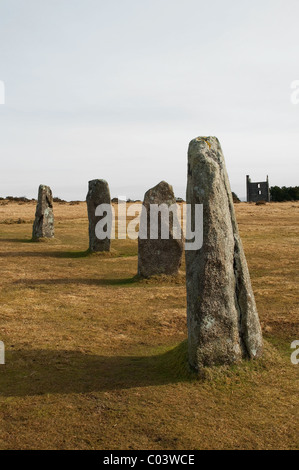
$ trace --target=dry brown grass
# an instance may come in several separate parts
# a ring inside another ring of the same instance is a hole
[[[6,343],[6,366],[0,366],[0,448],[5,449],[172,449],[247,449],[298,448],[298,389],[299,367],[290,363],[290,342],[299,338],[298,321],[298,243],[299,203],[256,205],[239,203],[236,208],[241,233],[249,265],[258,307],[266,339],[266,353],[262,361],[207,371],[205,381],[190,374],[186,366],[186,309],[184,269],[178,278],[138,281],[135,277],[137,265],[137,242],[128,240],[112,241],[113,256],[88,255],[86,205],[55,204],[56,239],[47,243],[30,242],[35,203],[0,205],[1,320],[0,339]],[[21,218],[25,223],[14,223]]]

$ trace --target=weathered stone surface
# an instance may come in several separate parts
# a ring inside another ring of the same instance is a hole
[[[160,216],[158,225],[156,223],[158,239],[150,239],[150,205],[155,204],[159,205],[164,204],[168,207],[176,204],[176,200],[173,191],[173,187],[163,181],[145,193],[143,204],[138,241],[138,274],[143,277],[148,277],[160,274],[173,275],[177,274],[180,266],[183,252],[183,235],[176,212],[169,211],[169,228],[165,218]],[[175,234],[173,228],[174,221],[178,228],[177,233],[180,238],[174,239]],[[163,229],[167,232],[168,239],[162,239]],[[148,238],[141,239],[142,233]],[[154,224],[152,219],[152,228]]]
[[[97,237],[95,232],[97,223],[105,216],[96,216],[95,213],[97,207],[102,204],[106,204],[111,205],[110,191],[108,183],[104,180],[100,179],[97,179],[89,181],[89,188],[86,199],[89,223],[89,250],[92,252],[110,252],[110,239],[108,236],[102,240]]]
[[[188,153],[188,171],[187,204],[203,204],[203,247],[196,251],[186,251],[186,274],[189,362],[194,368],[199,369],[204,366],[235,363],[244,358],[257,358],[261,356],[263,349],[262,335],[249,273],[237,225],[230,186],[220,143],[216,137],[198,137],[190,142]]]
[[[36,240],[42,238],[54,238],[54,222],[53,205],[53,201],[52,192],[49,186],[41,185],[39,187],[37,207],[36,206],[35,220],[33,225],[33,229],[32,238]]]

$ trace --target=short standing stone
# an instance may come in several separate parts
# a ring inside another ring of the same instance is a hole
[[[100,179],[97,179],[89,181],[89,188],[88,193],[86,198],[88,215],[89,223],[89,250],[92,252],[110,252],[110,237],[111,231],[109,231],[109,227],[107,227],[107,235],[104,239],[99,239],[96,234],[96,226],[99,221],[104,217],[106,217],[106,213],[102,216],[96,215],[96,208],[102,204],[106,204],[111,207],[111,201],[109,187],[108,183],[104,180]]]
[[[49,186],[39,185],[38,199],[33,227],[32,238],[36,240],[42,238],[54,238],[54,222],[53,205],[53,201],[52,192]]]
[[[203,204],[203,247],[195,251],[186,251],[187,310],[189,361],[192,367],[199,369],[204,366],[235,363],[244,358],[257,358],[262,355],[263,343],[260,324],[246,260],[238,230],[230,186],[219,140],[214,137],[200,137],[190,141],[188,155],[188,171],[187,204]]]
[[[143,277],[148,277],[159,274],[176,275],[180,267],[183,253],[183,235],[177,215],[177,208],[172,186],[163,181],[156,186],[145,193],[141,218],[138,242],[138,274]],[[167,214],[165,210],[165,216],[161,214],[160,218],[150,217],[151,211],[151,205],[161,205],[162,203],[167,210]],[[152,239],[150,231],[155,225],[157,235],[156,239]],[[168,211],[172,205],[173,211]]]

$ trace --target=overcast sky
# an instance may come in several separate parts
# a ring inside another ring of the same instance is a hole
[[[36,197],[39,183],[50,185],[55,195],[66,199],[85,199],[89,179],[102,178],[109,182],[112,196],[142,197],[145,191],[164,179],[173,185],[177,196],[185,196],[188,141],[200,135],[216,135],[222,144],[232,188],[241,197],[245,196],[245,175],[249,173],[253,181],[264,180],[268,173],[271,185],[298,185],[299,125],[299,105],[290,104],[291,83],[299,78],[299,0],[108,0],[1,0],[0,5],[0,78],[5,84],[5,104],[0,106],[0,152],[1,158],[0,195]]]

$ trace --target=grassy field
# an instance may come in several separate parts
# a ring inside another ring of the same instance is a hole
[[[299,203],[268,204],[264,206],[243,203],[235,205],[265,339],[265,353],[262,360],[228,368],[220,367],[207,371],[204,377],[191,374],[186,366],[186,303],[184,271],[176,278],[163,278],[146,281],[136,280],[137,260],[137,241],[113,240],[111,256],[88,255],[88,225],[85,205],[55,204],[56,236],[53,241],[36,243],[30,242],[35,203],[2,202],[0,206],[0,252],[1,274],[0,303],[0,339],[6,344],[6,365],[0,366],[0,449],[168,449],[299,449],[298,418],[299,365],[290,364],[291,342],[299,339],[298,261],[299,255]]]

